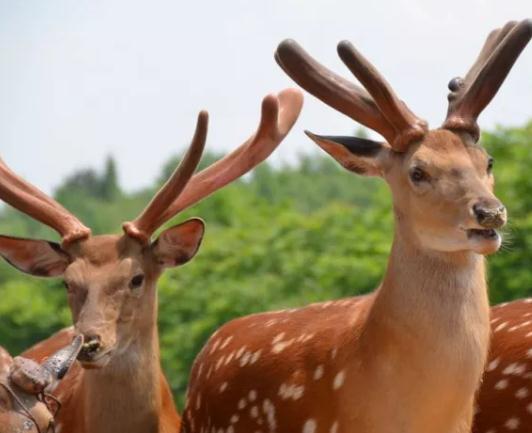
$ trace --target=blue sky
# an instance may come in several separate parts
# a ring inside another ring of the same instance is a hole
[[[66,175],[79,167],[101,167],[107,154],[117,157],[122,184],[130,190],[147,185],[157,176],[162,163],[189,142],[198,110],[207,108],[211,115],[208,149],[225,152],[239,145],[256,128],[261,97],[268,93],[293,85],[272,59],[276,45],[287,36],[297,40],[320,61],[349,78],[349,74],[336,55],[336,42],[349,38],[379,69],[413,110],[435,127],[442,122],[446,109],[446,85],[450,78],[464,73],[475,58],[488,32],[509,20],[532,17],[530,0],[505,1],[477,0],[448,1],[406,0],[387,1],[321,0],[225,1],[163,1],[100,0],[86,1],[0,0],[0,154],[12,168],[48,192]],[[496,98],[480,117],[481,127],[491,128],[498,124],[519,126],[532,117],[532,47],[528,46]],[[303,113],[293,132],[273,155],[274,162],[294,161],[298,153],[318,151],[301,131],[306,128],[321,133],[350,134],[356,127],[355,123],[308,95]]]

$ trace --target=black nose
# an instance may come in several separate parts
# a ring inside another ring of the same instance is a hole
[[[506,221],[506,209],[497,199],[482,199],[473,205],[473,212],[479,225],[486,228],[491,229],[499,228],[505,225]]]
[[[95,356],[99,351],[101,347],[101,340],[100,336],[96,335],[85,335],[84,343],[77,359],[85,360],[89,360],[95,357]]]

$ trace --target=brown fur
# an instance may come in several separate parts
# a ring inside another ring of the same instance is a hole
[[[175,409],[170,389],[161,368],[157,324],[157,302],[156,281],[165,267],[174,265],[176,261],[173,257],[180,257],[180,263],[190,260],[198,249],[203,233],[203,222],[193,219],[163,232],[157,242],[147,246],[127,236],[109,235],[89,237],[57,252],[53,249],[46,250],[47,260],[30,255],[25,262],[18,263],[21,269],[32,269],[33,261],[42,261],[57,269],[52,255],[62,256],[66,254],[69,260],[62,272],[67,288],[69,303],[75,327],[59,333],[26,352],[26,356],[41,361],[76,333],[83,334],[86,340],[93,336],[98,336],[100,345],[95,357],[81,356],[83,368],[77,363],[73,372],[57,391],[64,407],[56,419],[63,433],[108,433],[120,431],[131,433],[168,433],[180,431],[180,418]],[[134,277],[144,275],[144,281],[137,288],[131,285]]]
[[[491,431],[501,432],[505,431],[517,433],[530,433],[532,426],[532,297],[493,307],[491,311],[491,321],[492,335],[489,356],[478,398],[473,428],[473,433],[487,433]]]
[[[368,296],[313,305],[299,309],[253,315],[227,323],[215,334],[199,354],[192,370],[187,404],[183,419],[183,433],[227,432],[326,433],[467,433],[471,428],[474,399],[487,355],[489,332],[489,314],[483,254],[495,252],[500,245],[500,240],[469,239],[465,229],[480,228],[471,207],[475,202],[486,199],[498,203],[492,193],[493,177],[487,170],[487,154],[467,137],[443,130],[434,130],[403,154],[395,153],[385,143],[375,156],[347,154],[341,144],[311,136],[345,167],[367,167],[366,173],[383,176],[392,189],[396,226],[396,231],[387,270],[378,291]],[[422,166],[429,181],[414,184],[410,177],[412,167]]]

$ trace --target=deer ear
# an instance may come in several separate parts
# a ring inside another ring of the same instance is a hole
[[[68,254],[62,250],[59,244],[42,240],[35,240],[5,236],[0,235],[0,255],[10,264],[23,272],[36,276],[47,277],[61,276],[70,262]]]
[[[347,169],[361,175],[382,177],[387,163],[391,154],[392,150],[388,144],[367,139],[348,136],[322,136],[313,134],[308,131],[304,132],[317,144],[343,166]]]
[[[177,266],[186,263],[194,257],[198,250],[204,234],[205,226],[202,220],[198,218],[192,218],[178,225],[172,227],[162,232],[158,238],[152,244],[152,250],[157,260],[162,266],[169,267]]]

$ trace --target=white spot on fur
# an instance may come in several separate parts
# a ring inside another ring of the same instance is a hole
[[[210,354],[212,354],[217,350],[219,343],[220,345],[220,340],[216,340],[212,347],[211,346]]]
[[[240,358],[246,349],[246,346],[244,346],[240,348],[236,354],[235,359],[236,359]]]
[[[522,387],[515,393],[515,397],[519,399],[523,399],[527,397],[529,394],[529,392],[527,388],[526,387]]]
[[[222,349],[226,347],[231,341],[233,338],[233,336],[228,336],[230,337],[227,337],[220,347],[220,349]]]
[[[216,372],[224,361],[225,360],[225,356],[221,356],[223,357],[219,358],[215,366],[215,370]]]
[[[257,397],[257,393],[256,390],[251,390],[248,395],[249,401],[251,402],[255,401]]]
[[[304,423],[302,433],[315,433],[317,425],[315,420],[313,419],[309,419]]]
[[[486,369],[487,372],[495,370],[498,366],[500,362],[500,358],[497,358],[495,359],[489,363]]]
[[[233,414],[235,415],[232,415],[230,419],[230,423],[233,424],[237,423],[239,420],[239,416],[237,414]]]
[[[507,420],[504,425],[509,429],[512,430],[518,429],[520,422],[519,418],[513,417]]]
[[[345,370],[342,370],[336,375],[333,381],[333,388],[334,390],[338,390],[344,383],[345,379]]]
[[[240,399],[238,403],[238,409],[242,409],[241,410],[245,408],[246,406],[246,400],[244,399]]]
[[[315,370],[313,375],[313,379],[316,380],[322,379],[324,370],[323,365],[319,365]]]
[[[276,344],[277,343],[283,339],[285,335],[285,332],[281,332],[274,337],[272,341],[272,345]]]
[[[242,356],[240,360],[240,366],[242,367],[248,364],[249,360],[250,360],[251,354],[250,352],[245,352]]]
[[[233,359],[235,353],[234,351],[230,353],[227,357],[224,364],[226,365],[230,363],[229,362]]]
[[[304,392],[304,385],[299,386],[294,384],[285,384],[283,383],[280,387],[278,393],[281,398],[286,400],[287,399],[297,400],[303,396]]]
[[[520,375],[527,369],[524,365],[516,363],[512,363],[507,366],[502,372],[503,374],[508,375]]]
[[[260,357],[262,350],[258,350],[252,355],[249,361],[250,364],[254,364]]]
[[[222,383],[219,389],[220,393],[223,393],[227,388],[228,384],[229,383],[226,382]]]
[[[329,433],[337,433],[338,431],[338,421],[335,421],[331,427]]]
[[[508,385],[508,380],[506,379],[502,379],[495,384],[494,388],[498,390],[500,390],[505,389]]]
[[[262,406],[263,411],[266,415],[269,428],[271,431],[275,430],[277,425],[276,423],[275,412],[275,408],[271,401],[269,399],[265,399],[263,402],[263,408]]]
[[[255,405],[250,408],[250,416],[253,418],[257,418],[258,416],[258,407]]]
[[[506,322],[504,322],[500,324],[494,329],[494,332],[497,332],[503,330],[506,326],[507,328],[508,323]]]
[[[290,339],[290,340],[278,342],[273,346],[272,351],[274,353],[279,353],[283,351],[284,349],[288,347],[293,343],[294,339]]]

